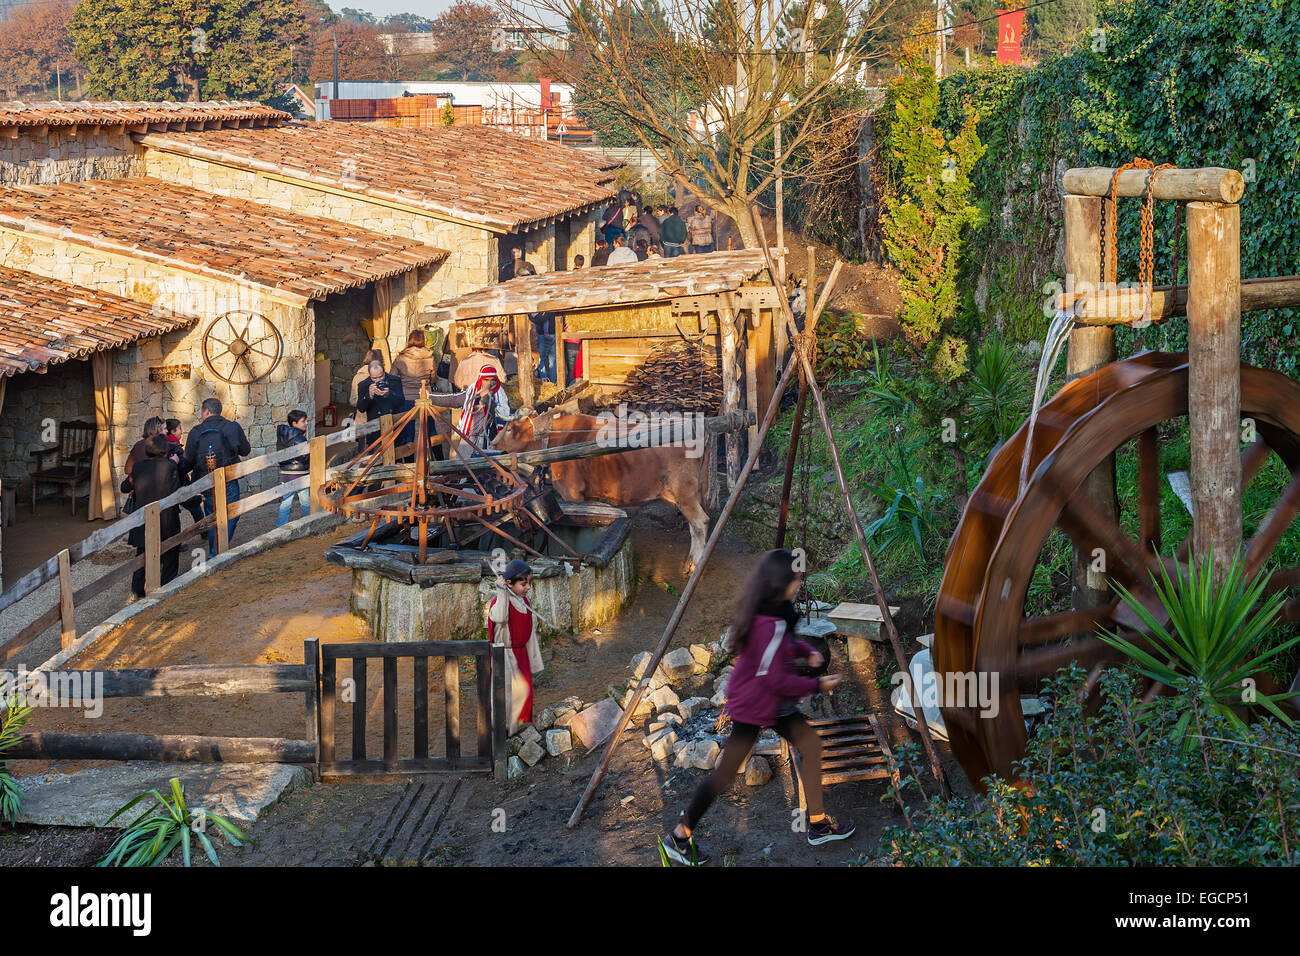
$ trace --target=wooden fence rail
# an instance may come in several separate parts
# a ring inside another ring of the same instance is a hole
[[[352,428],[308,440],[309,473],[234,502],[226,501],[225,483],[260,472],[304,453],[297,446],[250,458],[207,475],[95,532],[71,548],[66,548],[18,580],[0,596],[0,613],[14,606],[52,580],[58,580],[57,597],[52,606],[13,636],[0,638],[0,663],[11,660],[51,626],[61,624],[61,647],[67,647],[76,640],[75,608],[144,567],[146,595],[160,586],[162,554],[215,527],[218,553],[228,550],[227,522],[311,486],[310,513],[318,513],[322,508],[316,491],[327,472],[326,450],[391,427],[392,415],[357,425]],[[71,567],[87,559],[141,527],[144,531],[145,552],[127,559],[92,582],[74,591],[71,580]],[[193,496],[211,491],[214,511],[166,540],[160,540],[161,509],[184,503]]]

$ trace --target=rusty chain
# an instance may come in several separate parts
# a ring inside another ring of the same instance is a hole
[[[1153,190],[1155,178],[1161,170],[1176,168],[1174,164],[1168,163],[1157,165],[1143,158],[1136,159],[1115,169],[1112,175],[1109,203],[1102,203],[1102,233],[1104,270],[1102,280],[1104,289],[1113,290],[1117,283],[1118,236],[1118,180],[1121,173],[1130,169],[1143,169],[1149,171],[1144,192],[1141,217],[1138,282],[1145,298],[1144,311],[1138,327],[1143,328],[1150,323],[1151,300],[1154,274],[1154,197]]]

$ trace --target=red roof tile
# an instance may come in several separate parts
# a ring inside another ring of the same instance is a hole
[[[100,350],[123,347],[136,340],[191,326],[197,319],[173,314],[155,315],[150,306],[129,299],[16,270],[0,267],[0,376],[11,376],[68,360],[84,358]]]
[[[512,232],[603,204],[616,194],[613,171],[623,163],[573,148],[481,126],[396,129],[337,122],[286,125],[267,129],[218,129],[188,132],[140,134],[136,138],[146,146],[257,171],[273,173],[368,196],[426,209],[431,213],[476,223],[497,232]]]
[[[311,300],[444,260],[448,253],[429,246],[324,219],[293,214],[248,201],[218,196],[148,178],[0,188],[0,225],[231,281],[245,281]]]
[[[223,122],[247,120],[282,122],[291,119],[289,114],[252,101],[164,102],[100,101],[54,101],[36,102],[8,101],[0,103],[0,126],[18,126],[131,125],[172,122]]]

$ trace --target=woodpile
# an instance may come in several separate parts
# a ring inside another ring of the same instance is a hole
[[[722,402],[722,381],[714,353],[698,344],[677,340],[671,340],[652,351],[642,364],[627,374],[625,388],[610,395],[603,404],[613,406],[625,401],[629,406],[648,411],[698,411],[716,413]]]

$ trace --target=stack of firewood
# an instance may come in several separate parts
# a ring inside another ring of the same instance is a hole
[[[628,374],[622,391],[611,396],[606,404],[615,405],[623,401],[633,407],[649,411],[697,411],[716,413],[722,401],[721,376],[712,353],[694,344],[675,339],[654,349],[643,363]]]

